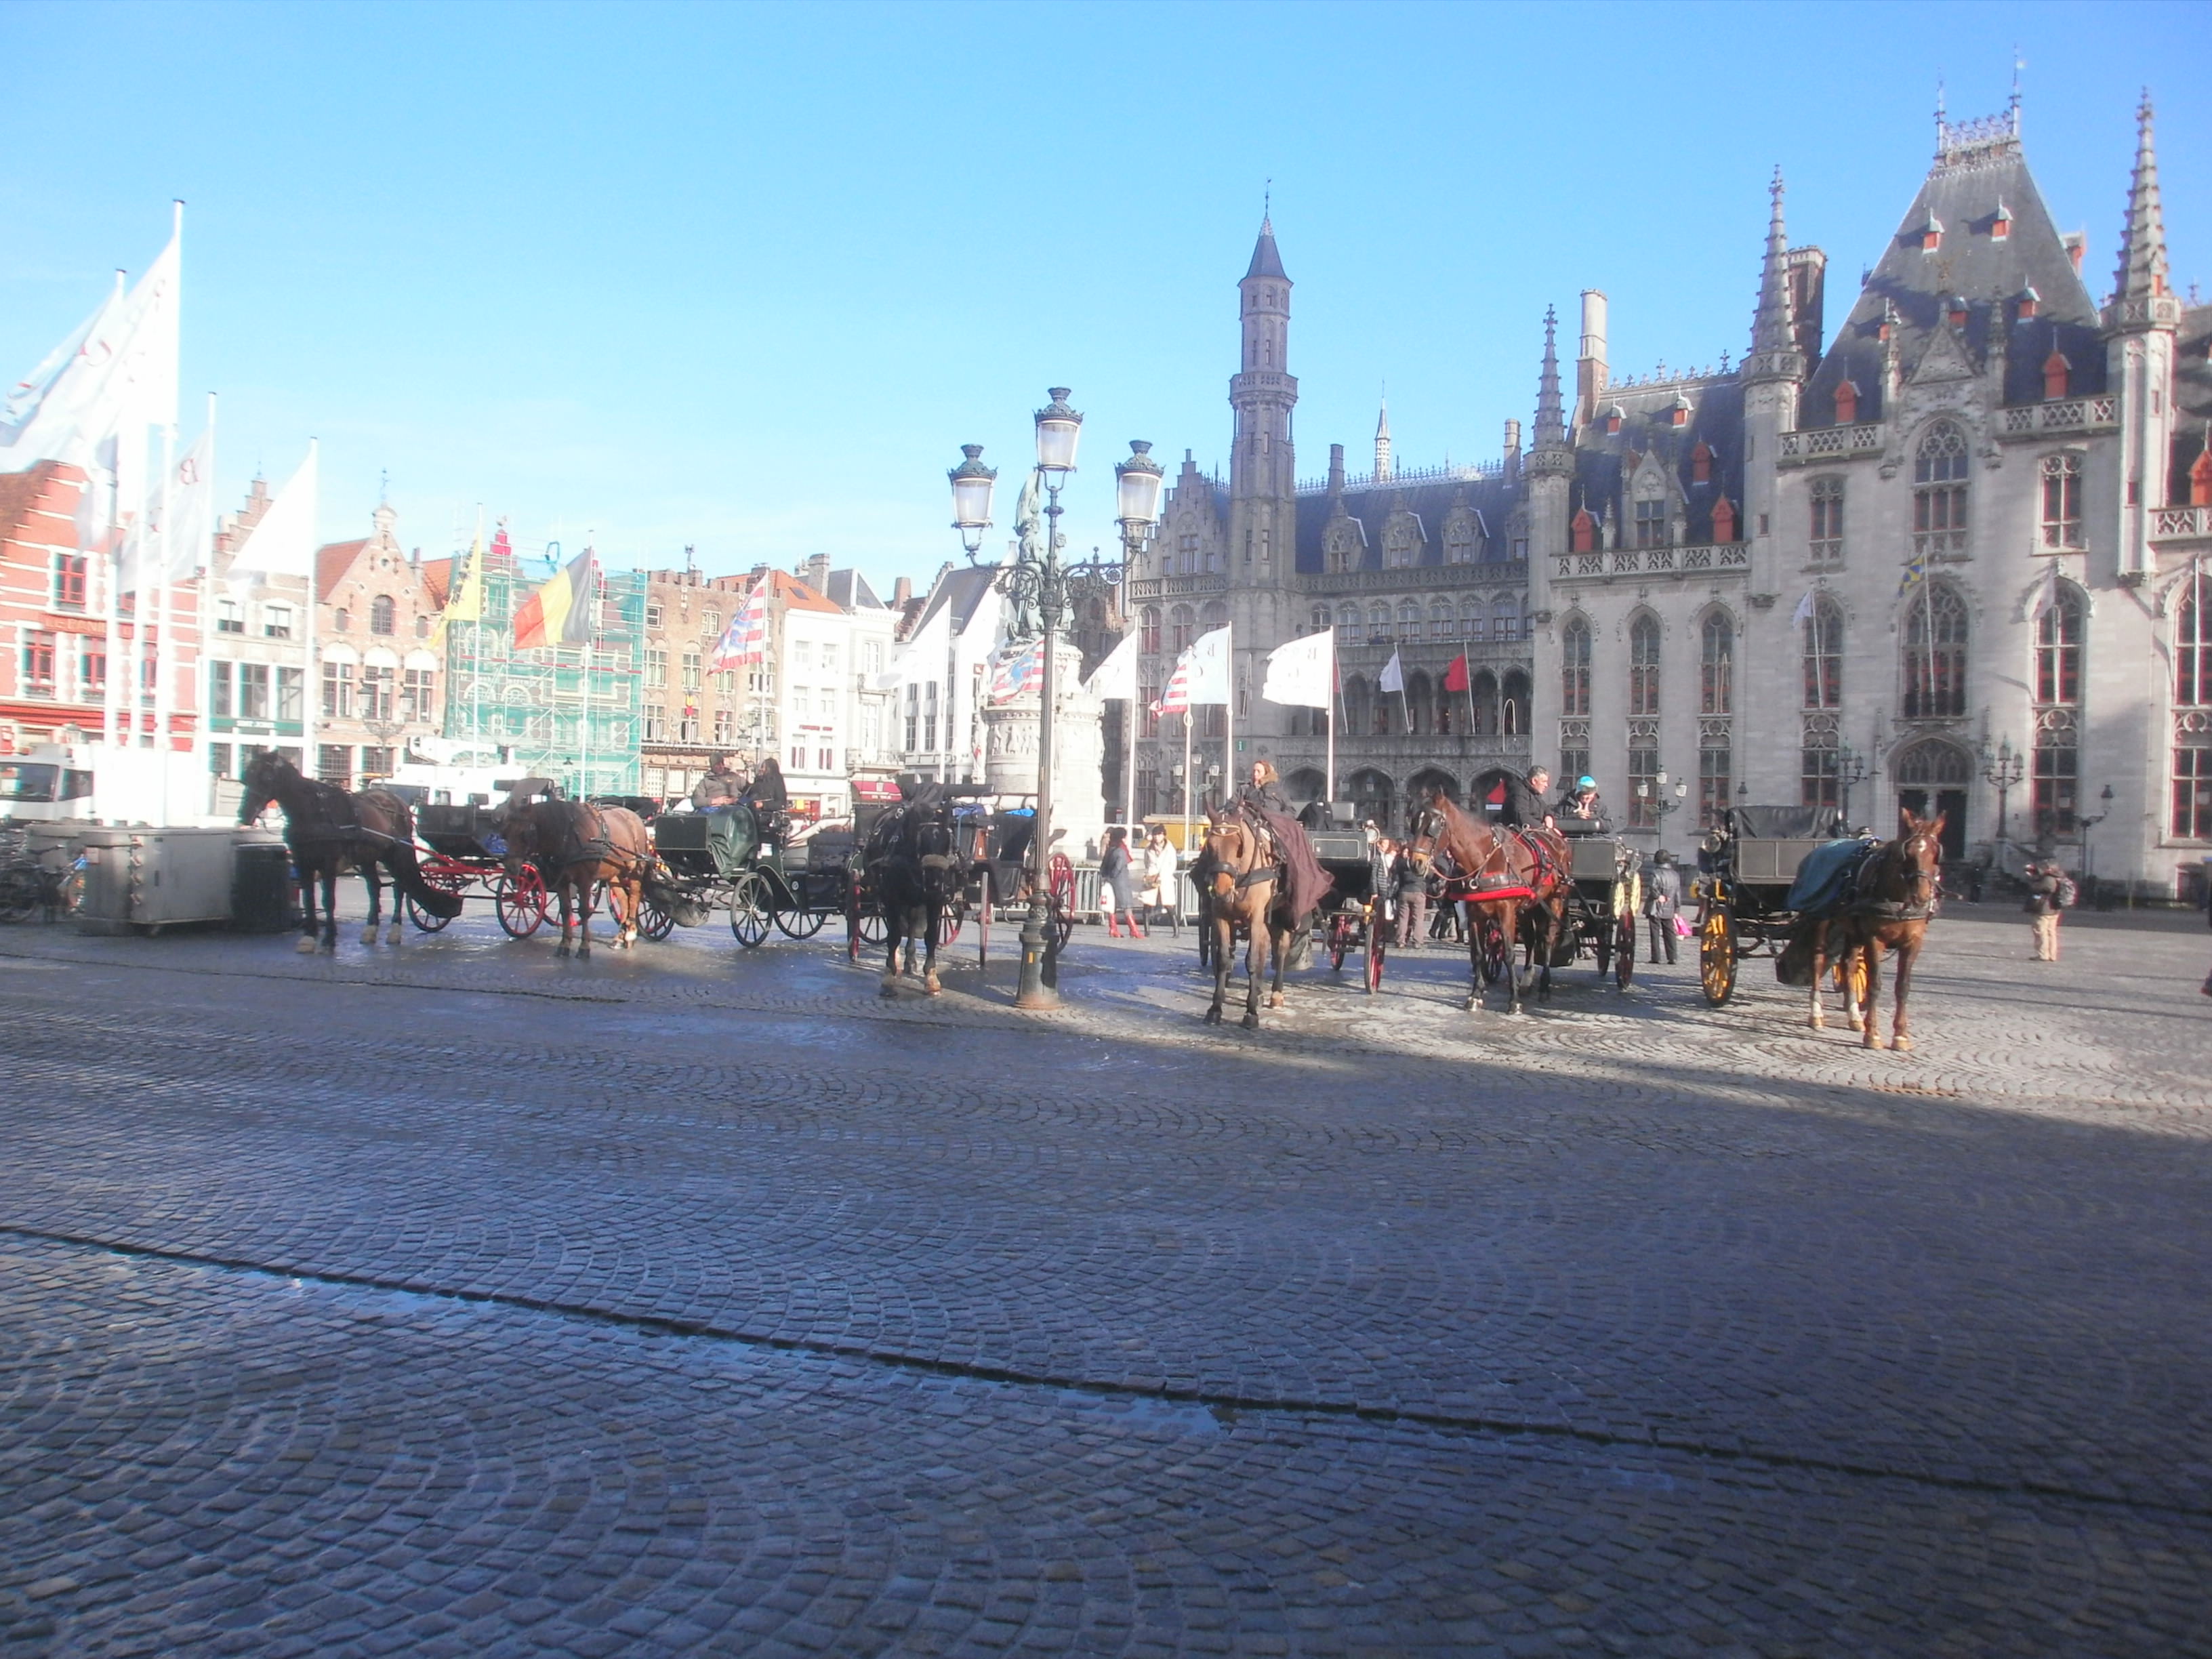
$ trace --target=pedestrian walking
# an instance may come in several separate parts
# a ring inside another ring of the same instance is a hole
[[[1408,848],[1401,843],[1395,851],[1390,867],[1392,894],[1398,905],[1397,945],[1404,948],[1418,948],[1422,943],[1428,902],[1427,877],[1416,866]]]
[[[1644,908],[1649,931],[1650,960],[1654,966],[1660,963],[1662,941],[1666,963],[1671,965],[1677,962],[1678,915],[1684,896],[1680,872],[1673,853],[1663,848],[1656,853],[1646,884]]]
[[[1116,913],[1127,920],[1129,936],[1133,939],[1144,937],[1135,914],[1135,885],[1133,863],[1127,841],[1127,830],[1121,826],[1109,828],[1099,866],[1100,887],[1100,907],[1105,917],[1109,938],[1120,938]]]
[[[2027,893],[2023,907],[2032,919],[2035,960],[2056,963],[2059,958],[2059,921],[2072,886],[2056,861],[2045,861],[2029,865],[2027,881]]]
[[[1162,826],[1154,826],[1143,854],[1144,884],[1139,895],[1141,910],[1147,926],[1157,924],[1159,911],[1165,910],[1172,930],[1179,935],[1180,925],[1179,862],[1178,853]]]

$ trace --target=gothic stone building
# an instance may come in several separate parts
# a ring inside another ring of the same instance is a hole
[[[1901,805],[1944,812],[1948,853],[2016,866],[2025,842],[2082,861],[2085,836],[2096,874],[2171,893],[2212,854],[2212,629],[2203,566],[2212,550],[2211,307],[2184,306],[2169,286],[2149,109],[2145,104],[2113,289],[2100,306],[2083,284],[2081,240],[2058,233],[2024,161],[2016,102],[2006,114],[1961,125],[1941,122],[1933,167],[1832,338],[1822,343],[1823,255],[1787,246],[1778,175],[1750,353],[1734,373],[1609,384],[1603,295],[1586,294],[1574,405],[1565,407],[1548,335],[1528,475],[1537,747],[1569,772],[1588,768],[1642,833],[1683,849],[1729,802],[1843,801],[1855,819],[1887,832]],[[2009,752],[2023,775],[1999,794]]]
[[[1505,453],[1498,464],[1405,474],[1394,468],[1385,417],[1370,477],[1347,478],[1341,446],[1333,446],[1327,478],[1302,483],[1296,478],[1292,422],[1298,384],[1286,369],[1291,289],[1269,223],[1263,223],[1240,294],[1242,368],[1230,382],[1234,427],[1229,482],[1200,471],[1188,456],[1169,493],[1158,535],[1131,568],[1127,603],[1140,635],[1135,792],[1136,813],[1180,811],[1187,781],[1193,803],[1261,757],[1273,762],[1297,801],[1322,797],[1328,741],[1324,712],[1279,707],[1260,699],[1267,651],[1297,635],[1335,627],[1342,683],[1335,756],[1337,793],[1382,823],[1397,822],[1411,791],[1442,785],[1457,796],[1489,769],[1529,764],[1532,671],[1526,624],[1529,525],[1516,422],[1507,422]],[[1194,709],[1188,780],[1182,719],[1152,715],[1180,653],[1200,634],[1232,623],[1234,707]],[[1401,660],[1404,689],[1383,693],[1377,682],[1394,653]],[[1445,690],[1446,670],[1464,652],[1470,669],[1463,684]]]

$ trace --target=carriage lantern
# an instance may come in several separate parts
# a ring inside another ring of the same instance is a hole
[[[947,473],[952,489],[955,514],[952,526],[961,532],[963,543],[971,554],[980,548],[982,532],[991,527],[991,507],[996,470],[981,463],[982,445],[963,445],[964,461]]]
[[[1048,388],[1049,404],[1035,414],[1038,467],[1048,473],[1064,473],[1074,471],[1082,416],[1067,404],[1069,388]]]

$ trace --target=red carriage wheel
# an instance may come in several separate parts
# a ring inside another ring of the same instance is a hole
[[[1058,935],[1058,948],[1065,949],[1072,934],[1076,915],[1076,878],[1073,863],[1066,854],[1056,853],[1051,856],[1048,878],[1053,925]]]
[[[1328,944],[1333,969],[1340,970],[1352,940],[1352,929],[1349,915],[1340,910],[1332,914]]]
[[[1486,985],[1496,984],[1510,969],[1510,951],[1501,924],[1493,917],[1485,915],[1477,924],[1480,931],[1481,976]]]
[[[513,939],[528,939],[546,920],[548,895],[536,866],[525,864],[517,875],[501,874],[494,880],[493,893],[495,910],[501,927]]]
[[[957,910],[948,908],[939,913],[938,929],[937,948],[941,951],[949,948],[959,937],[963,925],[962,916]]]
[[[1378,991],[1382,980],[1387,945],[1388,925],[1380,901],[1370,901],[1365,951],[1364,988],[1370,995]]]
[[[459,896],[463,892],[470,876],[465,868],[451,864],[441,857],[434,857],[419,867],[423,884],[439,890]],[[432,915],[410,898],[404,901],[405,914],[416,928],[428,933],[443,930],[453,918]]]

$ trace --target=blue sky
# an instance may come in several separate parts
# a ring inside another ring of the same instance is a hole
[[[1068,524],[1076,543],[1111,543],[1111,461],[1133,436],[1210,465],[1224,459],[1236,295],[1271,178],[1277,234],[1297,291],[1291,344],[1302,475],[1322,472],[1332,440],[1366,454],[1384,380],[1401,465],[1494,455],[1504,417],[1530,414],[1544,306],[1607,289],[1616,373],[1711,362],[1744,346],[1772,166],[1788,173],[1791,239],[1825,246],[1840,285],[1876,257],[1926,169],[1939,74],[1955,117],[2000,110],[2021,49],[2029,158],[2060,225],[2087,229],[2093,293],[2110,281],[2142,85],[2159,96],[2161,173],[2177,283],[2212,276],[2212,5],[0,5],[11,128],[0,190],[0,374],[18,375],[91,308],[117,265],[141,270],[161,246],[173,196],[187,206],[185,386],[222,394],[219,487],[233,502],[258,464],[279,478],[321,437],[325,536],[362,534],[385,471],[404,539],[441,554],[483,504],[528,547],[593,538],[610,566],[679,562],[687,542],[714,572],[825,552],[887,579],[957,557],[943,477],[965,441],[1018,469],[1047,385],[1067,384],[1090,418]]]

